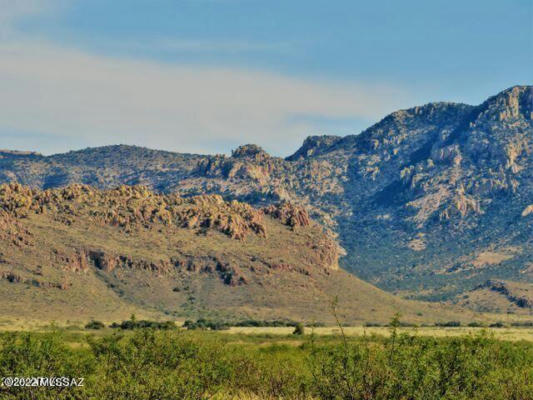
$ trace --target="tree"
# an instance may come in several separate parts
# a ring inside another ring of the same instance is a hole
[[[293,332],[294,335],[304,335],[305,331],[305,328],[303,324],[301,323],[297,323]]]
[[[85,329],[91,329],[98,330],[104,328],[105,326],[101,321],[97,321],[93,320],[91,321],[85,325]]]

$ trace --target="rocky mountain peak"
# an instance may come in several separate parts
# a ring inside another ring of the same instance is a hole
[[[270,155],[266,152],[259,146],[254,144],[246,144],[239,147],[232,152],[232,158],[249,158],[257,160],[263,159],[270,158]]]
[[[520,119],[533,120],[533,86],[522,85],[509,88],[490,98],[481,105],[481,116],[494,121],[510,121]]]
[[[321,135],[319,136],[308,136],[305,140],[300,148],[292,155],[286,158],[286,160],[291,161],[302,159],[325,152],[330,148],[337,143],[343,139],[339,136],[327,135]]]

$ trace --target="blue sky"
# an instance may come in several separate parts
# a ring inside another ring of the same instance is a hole
[[[529,0],[336,1],[187,0],[79,0],[0,0],[0,148],[19,148],[52,153],[92,146],[119,143],[135,144],[177,151],[227,153],[238,144],[255,142],[276,155],[290,155],[308,134],[355,134],[396,109],[442,100],[475,104],[514,84],[531,84],[533,80],[533,3]]]

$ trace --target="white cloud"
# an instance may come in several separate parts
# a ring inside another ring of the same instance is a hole
[[[29,41],[9,42],[0,42],[0,131],[21,132],[46,132],[93,145],[120,143],[136,144],[179,151],[204,152],[222,150],[221,143],[257,143],[278,154],[287,154],[294,150],[305,136],[315,133],[312,123],[294,122],[294,116],[316,116],[330,119],[345,118],[374,120],[405,102],[406,94],[395,88],[331,82],[318,82],[255,71],[199,66],[186,66],[106,57],[58,47],[48,43]]]

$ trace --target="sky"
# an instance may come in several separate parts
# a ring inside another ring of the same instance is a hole
[[[477,104],[513,84],[533,84],[533,0],[370,0],[71,0],[0,0],[0,148],[37,151],[47,154],[111,144],[130,144],[181,152],[228,154],[240,144],[256,143],[275,156],[286,156],[294,152],[307,136],[323,134],[357,134],[391,112],[434,101],[450,101]]]

